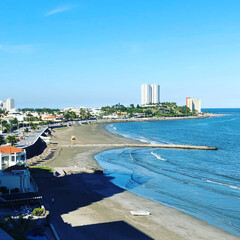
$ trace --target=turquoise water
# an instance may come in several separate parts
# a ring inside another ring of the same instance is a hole
[[[136,194],[175,208],[195,216],[223,229],[235,234],[240,235],[240,109],[211,109],[211,112],[220,113],[225,113],[230,115],[214,118],[191,120],[148,122],[117,123],[108,125],[107,129],[114,133],[140,140],[144,142],[184,144],[197,145],[204,145],[218,147],[218,151],[184,150],[160,149],[116,149],[103,152],[95,156],[99,163],[103,168],[107,169],[106,173],[114,177],[113,181],[115,184]]]

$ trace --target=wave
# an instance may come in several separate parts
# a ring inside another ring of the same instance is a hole
[[[167,160],[163,158],[159,155],[153,152],[150,153],[158,159],[164,161],[165,161]]]
[[[144,136],[128,133],[123,133],[119,131],[119,129],[112,124],[107,125],[110,127],[106,127],[106,131],[107,130],[114,134],[120,135],[126,138],[129,138],[134,139],[140,141],[144,143],[155,144],[174,144],[174,143],[163,140],[159,140],[159,139],[157,140],[149,138],[144,137]]]
[[[240,187],[230,185],[222,183],[216,182],[209,180],[205,180],[208,182],[220,185],[225,186],[231,188],[240,190]]]

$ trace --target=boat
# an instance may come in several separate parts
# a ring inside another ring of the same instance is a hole
[[[130,213],[134,216],[147,216],[151,215],[151,212],[147,211],[140,210],[136,211],[130,211]]]

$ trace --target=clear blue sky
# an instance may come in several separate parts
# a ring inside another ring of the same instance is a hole
[[[51,107],[112,105],[119,102],[123,104],[140,103],[140,84],[145,83],[157,83],[161,85],[161,101],[173,101],[181,105],[185,104],[185,97],[201,98],[203,107],[240,107],[240,0],[226,0],[80,0],[0,0],[0,99],[4,100],[9,97],[15,98],[17,107]]]

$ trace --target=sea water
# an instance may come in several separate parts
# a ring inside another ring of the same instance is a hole
[[[143,142],[154,143],[200,145],[217,147],[218,151],[190,150],[158,149],[152,148],[118,149],[110,150],[97,154],[95,157],[103,168],[107,169],[106,174],[110,174],[113,178],[113,183],[136,194],[175,208],[197,217],[234,234],[240,235],[240,109],[211,109],[210,112],[228,114],[220,117],[202,119],[149,122],[136,122],[109,124],[106,128],[113,133],[132,138],[137,139]]]

